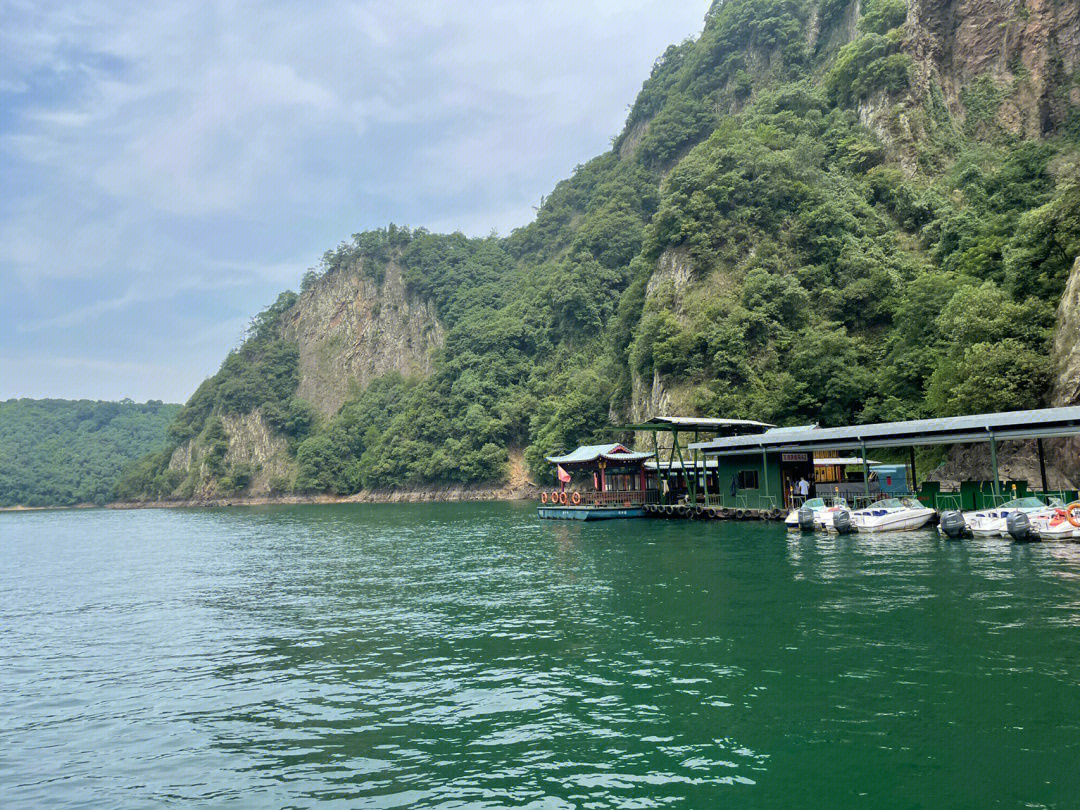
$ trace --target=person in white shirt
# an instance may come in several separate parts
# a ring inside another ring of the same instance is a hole
[[[809,484],[805,477],[801,477],[797,485],[797,491],[800,496],[805,501],[809,494]]]

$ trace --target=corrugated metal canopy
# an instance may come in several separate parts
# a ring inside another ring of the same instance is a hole
[[[1080,435],[1080,406],[975,415],[831,428],[778,428],[759,435],[733,436],[689,444],[690,449],[717,455],[732,455],[757,450],[790,451],[838,450],[862,446],[876,448],[989,441],[992,435],[997,440],[1023,439]]]
[[[617,443],[579,447],[571,453],[563,456],[553,456],[545,458],[549,462],[555,464],[577,464],[595,462],[602,458],[609,461],[618,462],[636,462],[653,457],[653,452],[636,452],[628,450],[624,445]]]
[[[676,460],[670,462],[660,461],[648,461],[645,465],[646,469],[654,470],[658,467],[666,472],[669,468],[674,471],[685,469],[715,469],[718,465],[718,460],[714,458],[706,460],[680,462]]]
[[[857,457],[838,457],[834,458],[814,458],[814,466],[861,466],[865,464],[874,465],[882,464],[881,462]]]
[[[654,416],[641,423],[617,426],[616,430],[673,430],[700,431],[730,435],[752,433],[760,433],[775,426],[770,424],[753,420],[730,419],[702,417],[664,416]]]

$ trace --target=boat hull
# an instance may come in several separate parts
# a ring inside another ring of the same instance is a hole
[[[857,516],[854,521],[854,526],[858,532],[873,533],[896,531],[912,531],[923,528],[933,515],[933,510],[928,509],[921,513],[895,514],[865,518]]]
[[[539,517],[543,519],[584,521],[593,520],[640,518],[645,516],[644,510],[641,506],[633,507],[562,506],[540,506],[537,511]]]
[[[1042,539],[1058,540],[1075,539],[1080,537],[1080,529],[1076,528],[1064,518],[1057,515],[1036,515],[1031,517],[1031,527]]]

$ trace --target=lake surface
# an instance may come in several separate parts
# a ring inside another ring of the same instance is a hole
[[[207,806],[408,808],[901,808],[1080,808],[1080,544],[1015,545],[1005,541],[944,542],[930,531],[883,538],[796,536],[775,525],[641,520],[580,524],[538,521],[530,506],[506,503],[0,514],[0,808]]]

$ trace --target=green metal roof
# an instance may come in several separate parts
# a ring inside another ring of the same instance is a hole
[[[789,451],[839,450],[862,446],[876,448],[963,443],[997,440],[1013,440],[1080,435],[1080,406],[1022,411],[829,428],[806,426],[794,428],[777,428],[758,435],[731,436],[689,444],[689,448],[713,455],[732,455],[762,450]]]
[[[571,453],[563,456],[554,456],[546,457],[547,461],[553,464],[577,464],[595,462],[602,458],[608,461],[619,462],[636,462],[653,457],[653,453],[631,451],[621,444],[617,443],[579,447]]]

